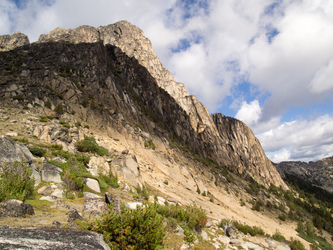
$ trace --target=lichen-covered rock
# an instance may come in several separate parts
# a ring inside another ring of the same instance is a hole
[[[3,162],[12,163],[16,161],[18,161],[19,162],[23,160],[23,162],[32,163],[34,159],[33,155],[31,153],[25,145],[14,141],[9,140],[4,137],[0,137],[0,163],[5,163]]]
[[[67,222],[74,222],[76,220],[84,220],[82,216],[78,213],[78,211],[74,209],[75,210],[72,210],[67,213],[66,212],[67,218]]]
[[[48,163],[43,163],[43,166],[41,171],[42,175],[42,181],[49,182],[60,183],[62,182],[60,174],[62,171],[60,168],[52,164]]]
[[[109,210],[109,209],[106,203],[103,199],[93,198],[85,198],[84,201],[83,213],[87,213],[93,216],[97,216],[101,214],[107,213]]]
[[[33,207],[31,205],[18,200],[12,199],[4,202],[0,203],[0,217],[21,217],[27,215],[35,215]]]

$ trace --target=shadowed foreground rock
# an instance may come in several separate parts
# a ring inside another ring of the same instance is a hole
[[[98,234],[90,232],[74,230],[54,229],[8,229],[0,228],[0,249],[63,249],[61,250],[70,249],[82,250],[85,249],[110,249],[106,243],[103,240],[102,236]]]

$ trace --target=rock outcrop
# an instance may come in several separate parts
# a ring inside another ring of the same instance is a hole
[[[27,37],[25,34],[18,32],[15,33],[11,35],[4,35],[0,36],[0,51],[7,51],[12,50],[18,47],[19,47],[30,44],[29,43],[28,35]]]
[[[333,194],[333,157],[329,157],[315,162],[299,162],[301,161],[294,162],[288,161],[290,162],[282,162],[276,165],[277,170],[279,171],[282,177],[293,183],[297,185],[301,184],[296,178],[303,181],[302,185],[312,186],[321,188],[332,194]]]
[[[62,110],[74,113],[84,121],[89,121],[99,128],[102,124],[107,131],[113,129],[120,133],[126,133],[127,138],[140,144],[150,141],[149,134],[162,138],[167,142],[173,141],[203,159],[207,158],[217,163],[218,167],[225,167],[244,176],[250,176],[266,186],[272,184],[287,188],[274,167],[266,157],[257,139],[245,124],[219,114],[211,116],[205,106],[187,92],[184,85],[175,81],[170,72],[165,69],[155,54],[149,41],[140,29],[125,21],[98,28],[84,26],[67,30],[58,28],[46,35],[41,35],[38,42],[11,52],[4,52],[2,72],[0,96],[12,98],[16,96],[24,96],[38,101],[43,105],[50,99],[52,104],[60,104]],[[140,170],[132,164],[123,173],[125,177],[127,172],[135,173],[136,178],[140,176]],[[125,121],[142,125],[148,135],[135,129]],[[52,140],[52,131],[43,130],[46,140]],[[65,134],[58,140],[66,142],[72,138]]]
[[[237,171],[241,174],[247,171],[253,173],[253,176],[257,181],[264,180],[264,183],[272,183],[278,186],[282,186],[283,188],[287,188],[277,171],[271,171],[274,166],[270,160],[266,156],[258,139],[254,135],[250,128],[248,127],[242,122],[234,118],[228,117],[221,114],[213,114],[212,116],[223,142],[225,142],[221,145],[226,147],[223,151],[228,152],[228,156],[237,167]]]

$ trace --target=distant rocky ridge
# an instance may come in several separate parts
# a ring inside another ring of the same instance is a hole
[[[283,178],[291,178],[296,177],[302,180],[307,183],[325,190],[333,194],[333,157],[329,157],[313,162],[312,161],[308,163],[299,161],[295,162],[289,161],[276,164],[277,169]]]
[[[146,130],[153,134],[167,138],[172,134],[184,145],[202,157],[211,159],[221,166],[226,167],[245,176],[249,175],[257,181],[267,186],[273,184],[288,189],[272,164],[267,158],[259,142],[248,127],[243,123],[235,119],[218,114],[210,116],[208,111],[204,105],[197,101],[196,96],[190,96],[186,90],[184,85],[175,81],[170,72],[165,69],[153,51],[150,41],[146,38],[141,30],[126,21],[122,21],[115,24],[97,28],[86,26],[81,26],[75,29],[66,30],[58,28],[46,35],[41,35],[37,43],[27,45],[26,40],[15,43],[19,46],[26,45],[17,49],[14,56],[9,52],[3,52],[3,62],[0,96],[9,97],[24,95],[29,98],[36,98],[40,96],[52,98],[54,103],[60,103],[68,111],[73,110],[84,120],[94,120],[95,124],[102,124],[106,129],[110,126],[119,130],[123,129],[122,118],[143,124]],[[84,100],[89,99],[88,92],[103,106],[103,111],[87,111],[80,106]],[[0,39],[0,46],[9,50],[14,46],[5,46],[11,39]],[[55,94],[63,99],[55,100]]]

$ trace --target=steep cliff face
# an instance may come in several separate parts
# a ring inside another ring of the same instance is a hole
[[[258,139],[254,135],[252,131],[242,122],[236,119],[219,114],[213,114],[212,116],[218,130],[220,137],[226,146],[226,150],[228,151],[228,155],[232,163],[238,166],[239,173],[250,172],[254,174],[253,177],[258,180],[264,180],[264,183],[274,183],[278,186],[281,186],[285,188],[285,184],[281,179],[280,175],[275,171],[270,170],[275,167],[266,156]]]
[[[267,186],[271,184],[287,188],[274,167],[266,157],[259,142],[248,127],[242,122],[216,114],[211,117],[204,105],[197,101],[196,96],[189,96],[183,84],[176,82],[170,73],[163,66],[154,53],[150,42],[140,29],[125,21],[103,27],[95,28],[88,26],[81,26],[73,30],[65,30],[58,28],[46,35],[41,35],[38,42],[18,48],[12,51],[2,52],[1,61],[0,96],[7,98],[13,98],[23,96],[43,105],[50,99],[54,106],[59,105],[66,111],[75,114],[77,118],[90,123],[107,131],[114,129],[121,133],[128,133],[129,138],[140,142],[142,137],[128,129],[128,124],[141,124],[146,131],[167,141],[175,139],[180,143],[202,157],[208,158],[214,161],[221,167],[226,167],[244,176],[248,175]]]

